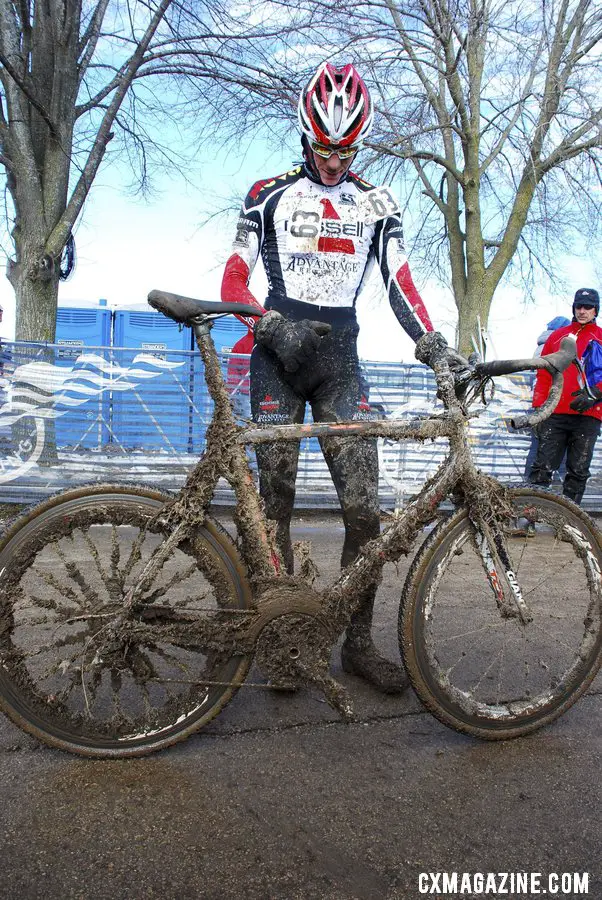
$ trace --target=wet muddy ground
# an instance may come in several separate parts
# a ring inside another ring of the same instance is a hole
[[[501,744],[484,744],[449,731],[424,712],[412,694],[399,698],[379,696],[352,676],[344,676],[335,657],[334,670],[353,695],[360,722],[345,726],[319,697],[305,692],[290,696],[257,689],[243,690],[206,731],[171,750],[143,760],[111,763],[81,760],[41,747],[0,717],[0,896],[4,898],[233,898],[392,898],[418,898],[420,872],[567,872],[590,872],[589,897],[602,897],[600,838],[601,679],[563,719],[529,738]],[[304,516],[296,521],[295,538],[313,540],[313,556],[325,577],[335,575],[344,532],[337,518]],[[375,632],[378,647],[395,659],[397,606],[407,563],[402,562],[399,573],[389,566],[379,596]]]

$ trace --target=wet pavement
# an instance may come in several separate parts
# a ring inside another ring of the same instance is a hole
[[[0,717],[0,775],[2,786],[0,814],[0,898],[231,898],[419,898],[438,885],[428,896],[443,897],[440,881],[420,873],[510,873],[541,873],[539,891],[553,889],[550,873],[589,873],[589,893],[563,892],[560,878],[558,896],[602,897],[600,862],[600,781],[602,686],[600,675],[587,695],[558,722],[528,738],[490,745],[451,732],[423,711],[413,694],[398,698],[380,696],[352,676],[342,675],[337,657],[333,669],[353,695],[359,721],[345,726],[318,696],[305,692],[290,696],[257,688],[242,689],[220,717],[199,735],[170,750],[146,759],[122,762],[87,761],[44,748]],[[335,571],[343,533],[337,519],[304,518],[297,522],[296,536],[313,539],[313,555],[325,576]],[[378,645],[395,659],[397,606],[407,565],[389,569],[379,596],[375,634]],[[541,896],[531,891],[516,896]]]

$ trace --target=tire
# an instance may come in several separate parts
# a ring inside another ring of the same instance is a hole
[[[146,593],[144,609],[130,634],[112,652],[106,632],[122,609],[122,596],[138,577],[151,552],[166,536],[166,525],[149,522],[170,498],[156,491],[119,486],[101,485],[66,492],[34,508],[15,522],[0,541],[0,707],[17,725],[46,744],[86,756],[110,758],[138,756],[170,746],[201,728],[223,709],[245,677],[251,660],[248,656],[221,653],[190,638],[189,623],[219,621],[229,618],[223,609],[251,609],[251,593],[243,564],[229,535],[209,518],[191,540],[171,553]]]
[[[524,625],[518,617],[502,618],[481,562],[465,508],[436,527],[420,550],[408,574],[402,596],[399,619],[399,642],[411,683],[426,708],[443,723],[456,730],[486,740],[501,740],[525,735],[557,719],[583,694],[594,678],[602,663],[602,552],[599,533],[590,518],[570,501],[527,488],[511,491],[515,515],[507,524],[505,541],[518,583],[534,620]]]

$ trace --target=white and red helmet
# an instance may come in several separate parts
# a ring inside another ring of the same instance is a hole
[[[367,87],[353,65],[349,64],[339,68],[326,61],[318,69],[301,93],[298,105],[298,114],[301,131],[310,140],[326,146],[337,146],[344,147],[360,145],[369,134],[373,123],[373,107]]]

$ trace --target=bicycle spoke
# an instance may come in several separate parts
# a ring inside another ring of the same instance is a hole
[[[112,523],[111,530],[111,545],[110,558],[111,576],[115,581],[119,580],[119,564],[121,556],[121,549],[119,544],[117,527]]]
[[[91,539],[89,533],[89,529],[82,529],[82,535],[85,543],[95,564],[101,579],[102,583],[106,584],[109,578],[108,574],[103,567],[97,547]],[[70,535],[71,540],[73,541],[73,535]]]
[[[533,729],[546,719],[555,717],[592,679],[602,659],[602,611],[600,573],[602,549],[593,530],[579,512],[551,497],[529,494],[528,506],[517,508],[510,522],[525,518],[535,524],[535,530],[518,545],[510,539],[505,540],[512,568],[533,620],[522,622],[517,618],[501,618],[467,517],[459,515],[452,522],[443,525],[420,553],[429,561],[426,571],[416,565],[416,581],[405,587],[412,602],[404,606],[401,627],[406,664],[418,691],[431,710],[448,725],[486,737],[513,736]]]
[[[67,559],[64,551],[57,541],[54,546],[57,554],[63,563],[67,573],[70,578],[79,588],[83,596],[83,600],[90,604],[95,604],[99,602],[98,594],[94,591],[81,569],[79,564]]]
[[[76,635],[68,635],[52,640],[52,643],[42,644],[36,647],[36,649],[22,654],[23,658],[30,660],[47,653],[52,653],[59,649],[70,646],[78,645],[82,645],[82,634]]]
[[[157,590],[150,594],[147,594],[144,599],[146,603],[152,603],[170,590],[174,585],[179,584],[193,576],[198,570],[198,565],[194,561],[184,573],[175,573],[164,586],[157,587]]]
[[[184,597],[183,599],[176,601],[172,604],[175,609],[187,609],[194,605],[196,611],[200,612],[203,611],[214,612],[210,609],[204,609],[198,607],[197,604],[208,601],[209,595],[206,593],[201,596],[196,595]]]
[[[443,644],[480,633],[487,632],[494,628],[500,628],[505,625],[505,621],[500,621],[498,622],[494,622],[479,628],[465,630],[439,638],[439,643]]]
[[[52,572],[47,571],[32,567],[33,573],[48,586],[54,588],[58,594],[70,600],[81,608],[83,608],[83,602],[81,597],[71,588],[67,582],[60,581],[56,575]],[[50,598],[42,598],[37,596],[34,601],[39,605],[48,608],[51,602]]]
[[[121,572],[121,575],[124,583],[137,564],[142,560],[142,548],[148,533],[146,528],[142,528],[133,543],[128,558],[125,563]]]
[[[153,646],[153,653],[157,655],[167,663],[174,666],[183,674],[189,676],[190,674],[190,666],[186,665],[182,659],[178,657],[178,655],[158,646]]]
[[[69,513],[55,512],[48,522],[24,526],[32,531],[31,544],[21,540],[19,553],[6,552],[0,597],[7,625],[0,637],[5,667],[0,670],[0,697],[6,696],[2,684],[10,683],[20,719],[27,721],[33,711],[46,732],[87,752],[128,755],[158,744],[168,744],[211,717],[227,702],[243,679],[249,662],[237,637],[254,611],[233,576],[234,544],[216,524],[200,526],[193,540],[182,542],[146,528],[157,528],[157,506],[138,494],[116,493],[113,500],[100,503],[93,497],[84,505],[79,499]],[[129,611],[124,598],[153,572],[151,590],[142,594]],[[204,535],[212,527],[211,540]]]

